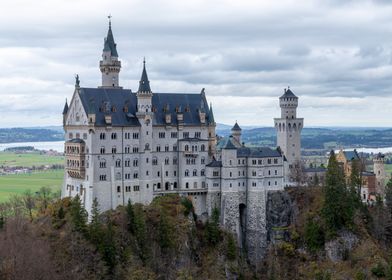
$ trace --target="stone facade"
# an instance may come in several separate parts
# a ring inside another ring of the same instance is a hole
[[[220,211],[220,224],[237,235],[239,245],[245,248],[253,261],[259,260],[263,254],[267,239],[266,222],[266,197],[269,191],[282,190],[286,184],[286,169],[287,163],[285,153],[293,155],[290,160],[298,159],[300,155],[300,132],[303,120],[294,118],[286,119],[282,110],[282,118],[277,125],[281,140],[284,133],[278,128],[284,123],[291,126],[285,133],[284,150],[261,147],[246,147],[241,141],[241,129],[237,123],[233,127],[231,136],[217,141],[212,106],[208,105],[204,89],[194,94],[156,93],[151,90],[144,60],[142,73],[137,92],[122,88],[119,83],[120,62],[110,25],[100,64],[102,75],[102,85],[97,88],[81,88],[78,76],[70,105],[66,104],[63,111],[63,120],[65,136],[66,171],[62,193],[62,197],[79,195],[85,208],[90,213],[93,200],[97,198],[101,211],[113,209],[128,202],[148,204],[157,196],[174,193],[191,198],[194,205],[196,214],[200,217],[209,217],[215,207]]]

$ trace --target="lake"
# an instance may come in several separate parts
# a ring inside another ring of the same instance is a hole
[[[41,150],[54,150],[58,152],[64,152],[64,141],[49,141],[47,142],[30,142],[10,143],[0,143],[0,151],[4,151],[4,149],[12,147],[32,146],[36,149]]]

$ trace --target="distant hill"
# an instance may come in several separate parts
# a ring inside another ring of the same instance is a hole
[[[345,148],[366,147],[392,147],[392,129],[388,128],[355,128],[336,127],[332,128],[303,128],[301,143],[303,149],[327,149],[345,147]],[[258,145],[274,147],[276,144],[276,130],[272,127],[262,127],[249,129],[243,128],[242,133],[242,141],[249,145]],[[217,134],[221,136],[226,136],[230,135],[231,126],[224,126],[217,124]]]
[[[312,149],[325,150],[343,147],[347,148],[364,147],[392,147],[392,128],[354,128],[344,127],[322,128],[311,128],[305,127],[302,132],[302,147],[308,150]],[[6,128],[0,129],[0,143],[21,142],[59,141],[64,139],[64,134],[61,126],[53,126],[49,127],[15,128]],[[264,146],[275,147],[276,143],[276,133],[274,127],[267,127],[255,128],[251,126],[242,126],[242,141],[249,145],[260,145]],[[219,136],[230,136],[232,125],[218,124],[217,123],[216,132]]]
[[[2,128],[0,131],[0,143],[26,142],[30,142],[53,141],[60,141],[64,139],[64,133],[61,131],[51,129],[37,128]]]

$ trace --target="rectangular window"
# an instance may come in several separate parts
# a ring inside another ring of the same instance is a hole
[[[189,138],[189,132],[183,132],[183,138]]]
[[[195,132],[194,137],[196,138],[200,138],[201,136],[201,132]]]
[[[140,191],[140,189],[139,185],[135,185],[134,187],[133,185],[133,190],[136,191]]]
[[[176,132],[171,132],[171,138],[177,138],[178,137],[178,133]]]
[[[165,138],[165,132],[159,132],[158,134],[159,138],[162,138],[160,139]]]

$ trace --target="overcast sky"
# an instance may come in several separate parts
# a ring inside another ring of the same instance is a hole
[[[178,92],[197,93],[205,87],[208,101],[212,102],[217,123],[233,124],[237,119],[240,125],[273,126],[273,117],[279,117],[278,98],[288,85],[299,98],[298,116],[305,118],[305,126],[392,126],[392,6],[388,0],[265,0],[249,1],[241,0],[201,1],[95,0],[13,0],[2,3],[0,22],[0,61],[2,70],[0,76],[0,127],[62,125],[61,112],[66,98],[70,99],[73,93],[75,72],[80,75],[82,87],[95,87],[101,84],[101,75],[98,66],[108,26],[107,14],[111,14],[113,31],[122,65],[119,84],[136,92],[141,72],[143,56],[146,56],[148,73],[153,92]]]

